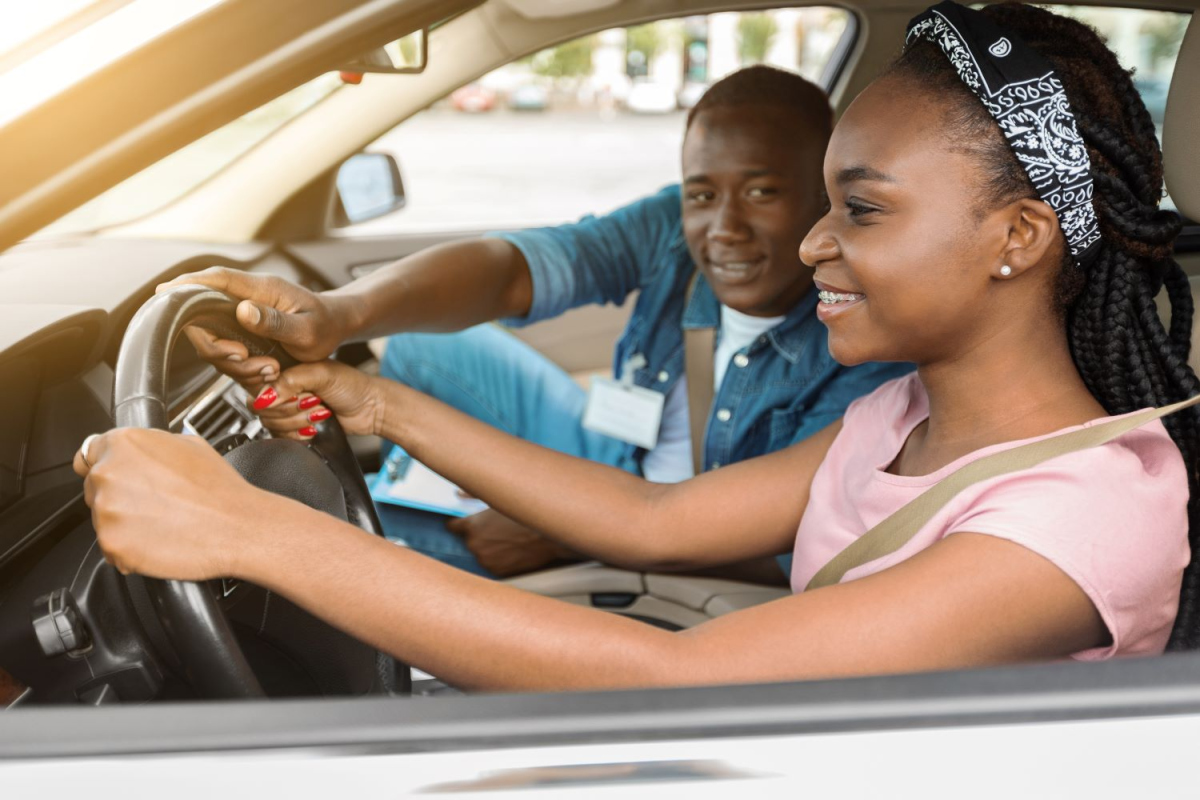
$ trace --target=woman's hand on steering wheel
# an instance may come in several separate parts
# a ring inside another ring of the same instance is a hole
[[[306,441],[317,434],[315,424],[335,415],[347,434],[377,434],[381,428],[385,402],[381,379],[367,375],[354,368],[336,361],[327,360],[298,365],[283,372],[278,379],[264,387],[250,403],[272,435]]]
[[[202,580],[236,575],[236,554],[247,545],[254,532],[249,526],[258,526],[271,515],[266,504],[273,496],[250,485],[203,438],[145,429],[121,428],[88,438],[74,457],[74,471],[84,478],[84,497],[92,512],[93,525],[106,560],[123,573],[184,580]]]

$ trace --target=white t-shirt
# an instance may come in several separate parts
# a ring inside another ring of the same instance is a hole
[[[666,396],[657,446],[646,454],[642,466],[645,479],[659,483],[676,483],[694,476],[687,395],[687,378],[684,374]],[[714,357],[714,396],[718,393],[731,359],[761,336],[784,321],[784,316],[766,318],[751,316],[722,305],[720,309],[721,319],[719,338]]]

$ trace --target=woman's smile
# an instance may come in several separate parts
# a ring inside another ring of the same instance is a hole
[[[817,308],[817,316],[823,322],[845,313],[851,309],[862,304],[866,299],[866,295],[860,292],[854,292],[814,280],[814,284],[818,291],[819,301]]]

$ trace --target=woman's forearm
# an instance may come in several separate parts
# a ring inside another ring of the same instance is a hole
[[[618,469],[557,452],[516,438],[399,383],[380,381],[384,397],[378,435],[399,444],[415,458],[506,515],[569,547],[610,563],[636,568],[658,567],[663,559],[680,556],[673,543],[683,544],[663,522],[663,511],[670,508],[672,487],[652,483]]]
[[[714,619],[677,634],[622,616],[536,595],[447,566],[287,498],[256,490],[254,528],[237,531],[221,549],[229,553],[229,574],[274,591],[347,633],[461,689],[480,691],[546,691],[700,685],[787,680],[994,663],[1004,659],[967,650],[967,656],[926,645],[929,640],[966,638],[912,629],[911,609],[919,592],[928,592],[928,573],[900,583],[908,589],[892,598],[887,589],[869,588],[870,578],[782,599]],[[978,563],[976,554],[968,551],[955,566]],[[972,624],[981,615],[963,614]]]
[[[290,500],[263,493],[263,516],[273,528],[261,528],[239,541],[240,552],[231,565],[235,575],[283,595],[337,627],[375,647],[465,690],[533,690],[666,685],[684,680],[689,642],[652,626],[535,595],[471,575],[439,563]]]
[[[572,689],[745,682],[969,667],[1036,659],[1056,659],[1103,644],[1109,638],[1103,619],[1079,584],[1051,562],[1024,547],[993,536],[961,532],[875,574],[738,611],[676,634],[603,612],[536,596],[450,568],[299,502],[252,486],[201,439],[127,427],[102,434],[76,453],[72,468],[82,476],[98,543],[108,561],[124,573],[182,580],[205,580],[223,576],[246,579],[285,596],[335,626],[381,649],[464,688],[504,690]],[[752,509],[796,484],[796,474],[815,453],[800,447],[788,457],[769,456],[705,486],[729,490],[697,505],[707,523],[695,532],[718,531],[708,546],[761,529],[764,518],[752,515],[742,531],[729,524],[744,510],[721,511],[745,495]],[[413,419],[432,423],[428,410],[412,405]]]
[[[655,484],[615,468],[566,455],[516,438],[403,385],[377,378],[375,433],[401,445],[417,459],[509,517],[574,550],[612,564],[640,570],[672,571],[730,564],[783,553],[791,547],[808,498],[812,477],[840,428],[840,420],[801,443],[778,452],[708,472],[678,484]]]

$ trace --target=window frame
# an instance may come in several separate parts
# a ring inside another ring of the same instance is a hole
[[[956,728],[1200,715],[1200,652],[1086,663],[1064,663],[788,683],[576,693],[539,693],[383,700],[376,696],[347,699],[247,701],[90,708],[17,707],[0,715],[0,759],[38,759],[328,748],[328,752],[405,753],[684,740]]]

